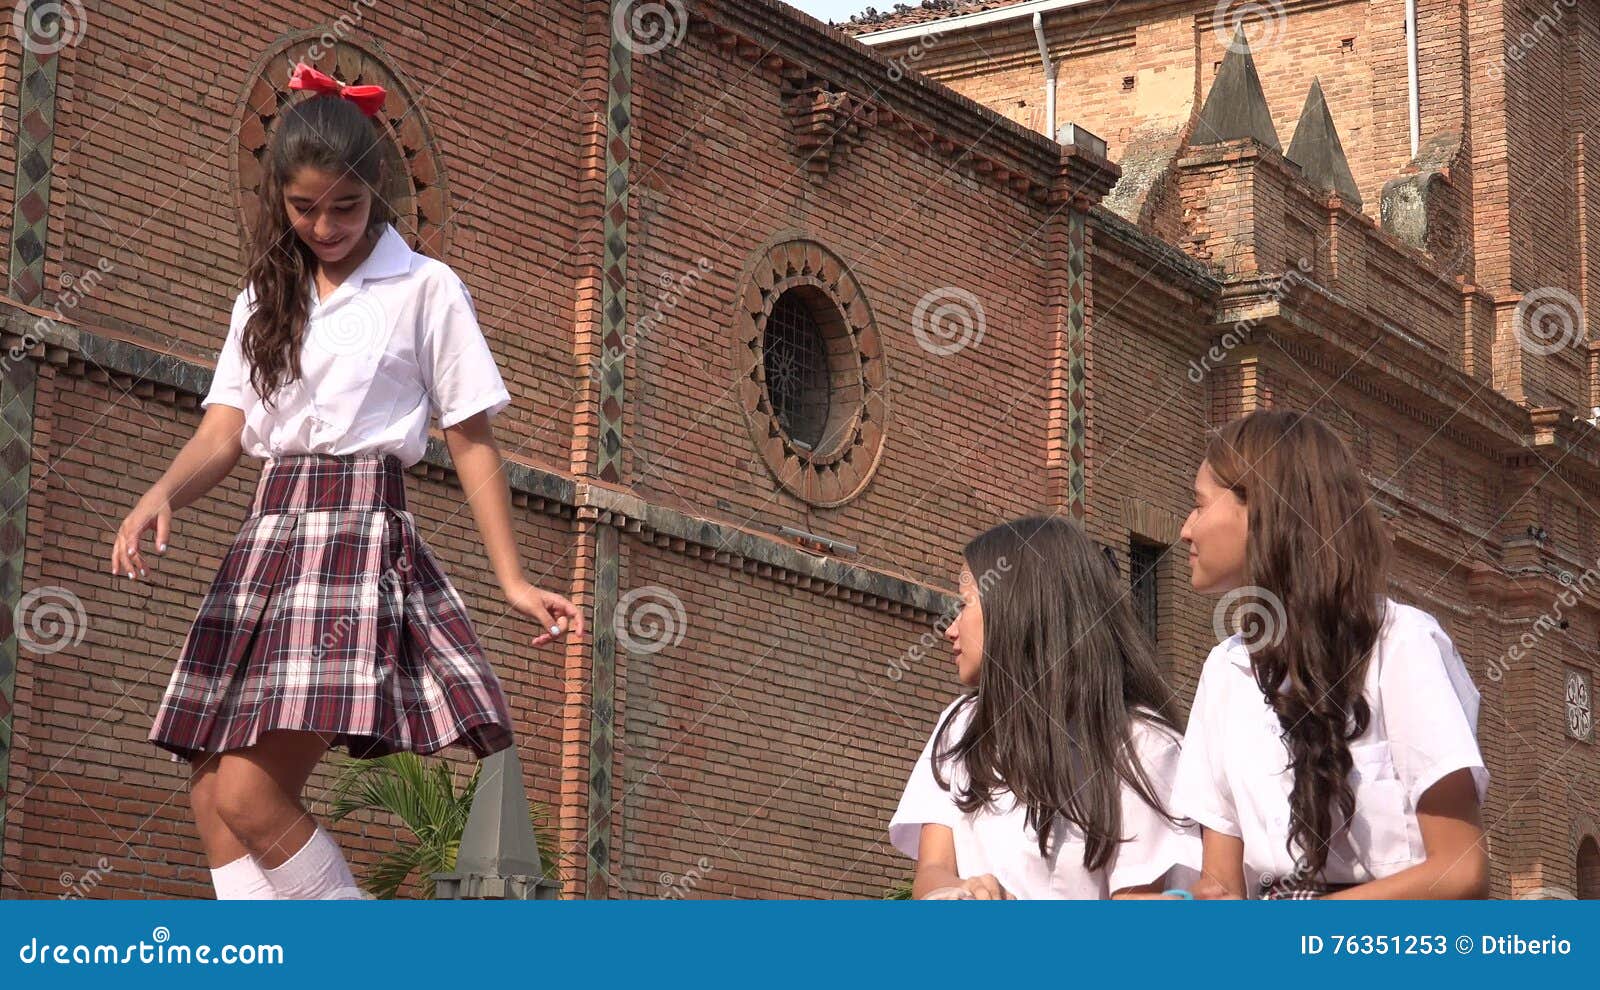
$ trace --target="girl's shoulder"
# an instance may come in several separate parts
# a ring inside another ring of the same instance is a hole
[[[1129,742],[1135,751],[1143,754],[1160,753],[1173,748],[1181,747],[1183,736],[1181,730],[1166,724],[1152,711],[1142,708],[1136,708],[1131,714],[1129,725]]]
[[[1403,638],[1420,636],[1449,638],[1447,634],[1435,616],[1420,608],[1390,599],[1385,599],[1385,615],[1382,635],[1386,638]]]

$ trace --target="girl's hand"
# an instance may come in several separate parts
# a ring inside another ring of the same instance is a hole
[[[136,505],[121,524],[114,539],[110,560],[111,573],[131,579],[149,576],[139,543],[145,531],[154,530],[156,553],[165,553],[169,536],[172,512],[169,499],[156,489],[151,489]]]
[[[1003,888],[993,874],[986,874],[962,880],[960,886],[966,889],[973,899],[1014,899]]]
[[[534,638],[531,645],[538,647],[570,634],[575,640],[582,637],[584,628],[582,612],[566,598],[556,593],[540,590],[524,580],[504,588],[507,603],[517,611],[535,620],[540,625],[541,633]]]

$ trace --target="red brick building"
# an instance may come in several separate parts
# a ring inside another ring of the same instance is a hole
[[[295,58],[388,90],[395,202],[407,234],[466,278],[515,401],[498,425],[530,572],[589,608],[593,637],[535,655],[525,624],[504,614],[441,443],[411,479],[418,524],[470,603],[518,714],[527,792],[553,809],[569,896],[877,896],[910,870],[884,843],[886,822],[931,718],[955,691],[949,660],[926,636],[946,606],[965,539],[998,519],[1038,509],[1080,516],[1128,573],[1185,701],[1214,636],[1211,603],[1190,593],[1177,537],[1206,426],[1271,402],[1314,408],[1357,444],[1400,547],[1394,594],[1441,617],[1485,692],[1481,739],[1496,782],[1486,816],[1500,897],[1550,890],[1596,895],[1600,779],[1590,702],[1600,636],[1596,351],[1580,318],[1596,266],[1586,127],[1596,119],[1600,16],[1558,0],[1542,22],[1512,4],[1419,1],[1417,100],[1412,100],[1403,2],[1285,2],[1237,46],[1215,3],[1023,3],[1007,18],[959,20],[1006,4],[938,4],[948,21],[884,35],[923,10],[855,26],[868,46],[771,0],[512,4],[251,3],[203,20],[172,5],[81,2],[4,44],[1,218],[11,249],[0,396],[0,590],[15,621],[0,649],[2,896],[206,896],[210,888],[179,772],[144,737],[192,611],[249,504],[253,465],[177,518],[172,549],[143,583],[104,574],[109,534],[192,431],[240,274],[259,161]],[[338,827],[360,870],[405,835],[394,821],[367,818]],[[1034,12],[1057,72],[1055,143],[1047,117]]]

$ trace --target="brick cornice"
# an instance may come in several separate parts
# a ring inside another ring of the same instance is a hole
[[[802,90],[820,84],[836,92],[848,93],[878,129],[903,135],[921,151],[963,163],[971,176],[1043,206],[1062,169],[1061,148],[1053,140],[1017,123],[935,81],[899,66],[884,55],[777,0],[705,0],[690,5],[690,28],[711,38],[714,45],[730,56],[752,64],[783,91]]]

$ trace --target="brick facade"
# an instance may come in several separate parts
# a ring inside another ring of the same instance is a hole
[[[1535,46],[1491,84],[1479,61],[1524,14],[1508,6],[1422,1],[1425,170],[1409,153],[1400,3],[1290,3],[1273,45],[1251,45],[1277,134],[1286,149],[1312,77],[1320,78],[1364,203],[1359,210],[1309,183],[1282,154],[1246,139],[1208,144],[1190,133],[1224,50],[1207,4],[1143,4],[1097,21],[1093,3],[1049,23],[1062,60],[1060,116],[1110,140],[1110,164],[1086,140],[1065,149],[1037,132],[1038,74],[1031,30],[943,35],[921,55],[870,49],[772,0],[671,3],[653,35],[629,29],[628,3],[573,2],[442,14],[436,4],[251,3],[202,24],[153,3],[139,17],[91,3],[86,31],[60,54],[43,298],[6,300],[3,328],[34,385],[7,393],[33,440],[0,478],[26,477],[27,497],[0,524],[20,527],[21,590],[54,589],[83,608],[64,640],[17,652],[0,896],[50,897],[97,869],[95,896],[207,896],[210,884],[187,811],[183,772],[143,738],[194,607],[249,504],[253,464],[176,519],[172,552],[138,585],[102,573],[111,531],[191,433],[242,266],[239,161],[292,57],[323,46],[330,72],[384,72],[407,97],[386,119],[438,234],[426,243],[466,279],[515,401],[498,423],[529,577],[575,596],[598,627],[588,641],[532,654],[526,623],[505,616],[441,443],[409,480],[419,526],[464,595],[512,699],[529,796],[553,808],[569,896],[877,896],[911,869],[885,845],[887,819],[932,718],[956,689],[945,650],[926,635],[948,603],[964,540],[996,520],[1034,510],[1078,514],[1126,569],[1131,542],[1175,545],[1207,425],[1271,402],[1316,408],[1357,445],[1400,546],[1394,594],[1440,616],[1483,687],[1495,893],[1593,889],[1596,745],[1566,736],[1563,670],[1595,671],[1596,602],[1560,606],[1561,580],[1597,565],[1592,357],[1518,347],[1517,303],[1540,286],[1588,297],[1591,161],[1580,138],[1597,94],[1571,82],[1562,116],[1541,112],[1529,86],[1562,57],[1592,68],[1596,19],[1569,13],[1560,57]],[[763,395],[737,342],[776,279],[807,284],[838,305],[845,334],[877,333],[884,399],[862,421],[866,483],[788,477],[762,431]],[[1157,564],[1158,641],[1185,704],[1213,637],[1211,602],[1191,593],[1181,552]],[[361,819],[337,827],[359,871],[400,835],[395,822]],[[1419,233],[1384,221],[1385,186],[1409,175],[1427,222]],[[1513,661],[1507,650],[1557,606],[1568,623]],[[19,121],[18,48],[6,39],[6,132]],[[16,162],[0,160],[0,216],[12,221]],[[1573,165],[1530,191],[1529,167]]]

